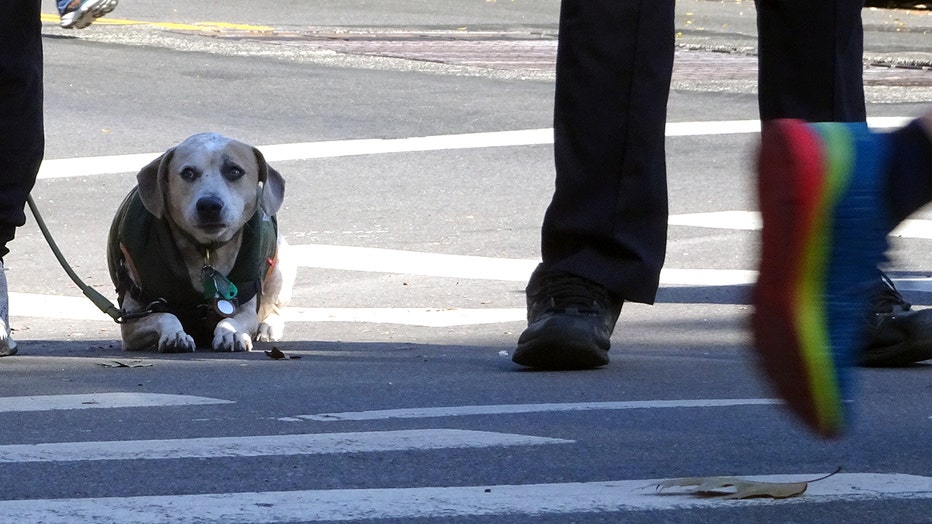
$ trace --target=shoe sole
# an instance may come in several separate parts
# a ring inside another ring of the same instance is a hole
[[[92,24],[95,20],[113,11],[118,4],[118,0],[102,0],[99,2],[92,2],[81,6],[76,17],[69,22],[62,21],[61,26],[67,29],[82,29],[87,27]]]
[[[7,336],[6,338],[0,341],[0,357],[16,355],[18,350],[17,348],[17,344],[11,337]]]
[[[582,320],[575,322],[572,317],[559,319],[552,317],[542,321],[542,325],[533,330],[533,336],[526,338],[522,336],[512,357],[513,362],[525,366],[545,370],[579,370],[596,368],[609,364],[608,349],[600,346],[589,322]]]
[[[883,160],[880,149],[863,124],[809,124],[791,119],[767,123],[764,129],[758,162],[759,202],[763,222],[759,278],[753,293],[754,313],[752,319],[753,341],[763,369],[792,412],[811,428],[823,436],[836,436],[845,429],[849,417],[846,403],[850,393],[850,369],[863,342],[861,324],[873,275],[885,249],[886,223],[880,213],[877,168]]]

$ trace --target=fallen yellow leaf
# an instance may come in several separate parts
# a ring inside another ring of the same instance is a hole
[[[771,482],[751,480],[728,476],[698,477],[688,477],[669,479],[653,485],[656,490],[661,491],[676,487],[691,488],[688,493],[703,496],[719,496],[724,499],[741,499],[763,497],[781,499],[801,495],[806,491],[809,483],[825,479],[839,472],[840,467],[833,472],[825,476],[813,480],[798,482]]]
[[[724,499],[741,499],[757,497],[768,497],[778,499],[786,498],[799,495],[805,492],[808,486],[807,482],[780,483],[755,481],[725,476],[727,477],[691,477],[671,479],[653,485],[659,491],[675,487],[685,487],[692,488],[691,493],[709,496],[720,496]]]

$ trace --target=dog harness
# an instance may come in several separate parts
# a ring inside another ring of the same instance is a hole
[[[146,210],[138,193],[138,188],[134,188],[126,197],[118,210],[111,227],[108,245],[108,268],[121,304],[126,295],[143,304],[159,304],[153,311],[173,313],[180,320],[186,332],[192,336],[199,345],[212,339],[214,326],[223,317],[215,311],[214,300],[194,288],[176,245],[167,218],[158,219]],[[270,273],[277,257],[277,220],[258,209],[244,227],[241,247],[231,272],[218,278],[235,286],[233,305],[245,303],[261,293],[263,283]],[[143,288],[131,280],[128,267],[133,267]],[[205,264],[205,269],[217,271]]]

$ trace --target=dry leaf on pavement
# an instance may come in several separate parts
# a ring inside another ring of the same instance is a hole
[[[731,477],[723,476],[721,477],[698,477],[670,479],[653,485],[659,491],[675,487],[684,487],[693,488],[690,493],[708,496],[719,496],[724,499],[740,499],[756,497],[786,498],[802,494],[808,488],[808,482],[783,483],[754,481]]]
[[[676,487],[692,488],[688,493],[703,496],[716,496],[726,499],[741,499],[763,497],[779,499],[801,495],[805,492],[810,482],[815,482],[836,474],[842,468],[838,468],[835,472],[820,478],[801,482],[778,482],[756,481],[727,476],[701,477],[687,477],[665,480],[652,486],[659,491]]]
[[[127,368],[150,367],[154,364],[145,362],[141,360],[113,360],[111,361],[101,362],[97,363],[101,366],[111,368]]]

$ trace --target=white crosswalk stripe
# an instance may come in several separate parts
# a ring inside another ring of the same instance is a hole
[[[83,522],[112,523],[189,523],[195,515],[200,522],[246,523],[273,523],[307,521],[347,521],[367,519],[445,518],[488,515],[531,515],[631,511],[664,511],[689,509],[773,506],[775,501],[767,499],[733,500],[703,496],[660,494],[652,486],[658,479],[642,479],[603,482],[481,486],[255,492],[188,495],[21,500],[0,502],[0,517],[5,522],[42,522],[47,524]],[[775,502],[784,505],[902,498],[932,499],[932,477],[894,474],[839,474],[812,484],[804,496]],[[786,482],[812,479],[812,475],[780,475],[747,479]]]
[[[291,245],[302,267],[471,279],[492,280],[526,283],[537,262],[530,260],[455,255],[359,247],[320,245]],[[285,322],[358,322],[440,327],[526,321],[525,308],[410,308],[400,307],[336,308],[291,306],[284,309]],[[84,320],[113,321],[84,297],[10,292],[10,316]],[[661,273],[660,286],[736,286],[749,285],[756,281],[756,271],[732,269],[698,269],[664,268]],[[701,227],[723,227],[722,223],[730,223],[733,229],[755,228],[756,215],[748,215],[743,212],[671,216],[671,224]],[[913,291],[932,291],[932,279],[923,277],[893,278],[898,289]],[[907,223],[901,236],[908,234],[920,238],[932,238],[932,221],[915,220]],[[734,213],[739,213],[745,219],[735,219]]]
[[[0,522],[34,522],[53,523],[98,522],[107,523],[190,522],[194,515],[199,521],[233,523],[272,523],[302,521],[347,521],[390,518],[401,519],[509,515],[548,515],[634,511],[666,511],[711,508],[733,508],[775,503],[771,500],[732,500],[684,493],[660,493],[652,487],[658,479],[631,479],[606,482],[494,485],[393,487],[389,488],[234,492],[204,494],[192,493],[152,496],[57,498],[0,501]],[[114,463],[145,460],[179,460],[393,452],[415,453],[433,450],[570,445],[575,441],[561,438],[470,430],[436,428],[426,429],[142,440],[68,442],[0,445],[0,464],[69,463],[99,461]],[[449,408],[422,408],[352,413],[335,413],[302,417],[310,421],[351,421],[609,409],[699,408],[775,404],[771,399],[714,399],[704,400],[617,402],[570,404],[530,404]],[[896,474],[845,473],[812,483],[805,496],[776,502],[789,504],[888,499],[932,499],[932,477]],[[216,405],[220,410],[231,401],[195,396],[111,392],[96,394],[0,398],[0,412],[100,409],[200,406]],[[793,482],[814,478],[817,474],[744,477],[753,480]]]
[[[119,392],[108,392],[104,393],[31,396],[23,396],[0,398],[0,413],[11,412],[118,408],[131,407],[148,407],[223,404],[231,401],[211,398],[183,395]]]
[[[583,403],[552,403],[441,407],[400,409],[306,415],[301,415],[287,418],[287,420],[346,421],[450,417],[484,415],[499,415],[525,413],[611,410],[726,407],[756,405],[771,405],[781,403],[775,399],[691,399],[687,400],[595,402]]]
[[[198,458],[245,457],[276,456],[441,449],[452,448],[476,448],[498,446],[518,446],[572,443],[568,440],[488,432],[447,429],[427,429],[422,430],[378,431],[346,433],[277,435],[259,436],[89,442],[71,442],[0,446],[0,463],[23,462],[66,462],[100,460],[142,460]]]

